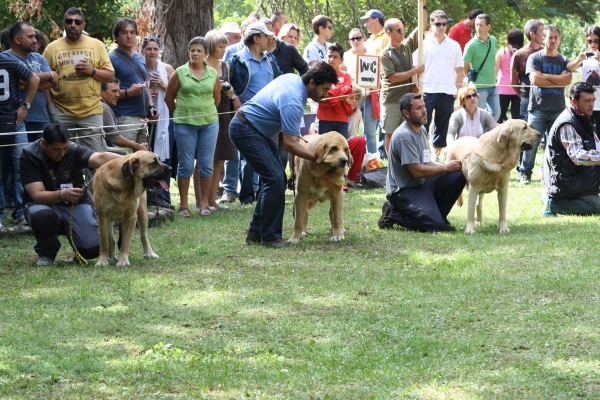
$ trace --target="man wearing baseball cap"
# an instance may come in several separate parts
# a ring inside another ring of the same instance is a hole
[[[384,26],[384,15],[380,10],[372,9],[360,18],[364,23],[365,28],[371,35],[369,39],[364,43],[368,54],[380,55],[381,51],[385,48],[390,45],[390,37],[385,33]]]
[[[240,28],[237,23],[233,22],[226,22],[220,27],[220,32],[226,35],[228,41],[228,45],[232,45],[240,42],[242,37]]]

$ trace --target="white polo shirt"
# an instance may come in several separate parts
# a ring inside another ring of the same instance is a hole
[[[455,68],[462,68],[464,64],[460,47],[457,41],[446,37],[440,44],[433,35],[427,35],[424,40],[423,53],[425,67],[425,71],[423,75],[423,89],[425,93],[444,93],[452,95],[457,95]],[[414,66],[418,66],[418,52],[413,53],[413,62]]]

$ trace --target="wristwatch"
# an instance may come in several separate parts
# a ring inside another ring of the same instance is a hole
[[[20,105],[22,106],[24,105],[27,109],[28,110],[30,109],[31,105],[31,103],[24,102]]]

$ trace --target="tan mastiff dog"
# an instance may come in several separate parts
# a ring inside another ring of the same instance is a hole
[[[482,225],[482,200],[484,194],[496,190],[498,195],[499,211],[499,234],[509,233],[506,221],[506,212],[508,185],[511,172],[518,164],[521,151],[532,149],[540,133],[530,128],[524,120],[512,119],[500,125],[478,138],[470,137],[464,137],[457,140],[448,147],[446,153],[446,162],[457,159],[462,161],[462,171],[467,181],[468,195],[467,221],[465,233],[471,234],[475,232],[475,209],[477,200],[477,224]],[[457,204],[462,205],[462,198],[458,199]]]
[[[292,243],[299,243],[303,236],[307,235],[308,210],[314,207],[318,202],[330,201],[329,213],[332,231],[331,241],[340,241],[344,239],[343,216],[343,190],[346,167],[352,164],[352,159],[346,139],[339,132],[331,132],[321,135],[311,135],[303,137],[308,141],[304,145],[315,154],[316,162],[296,157],[295,162],[296,186],[295,184],[296,195],[294,204],[295,208],[295,220],[294,233],[288,241]]]
[[[121,244],[119,258],[117,266],[129,266],[129,249],[136,222],[139,221],[142,245],[145,257],[159,258],[151,248],[147,235],[148,223],[146,200],[146,189],[149,185],[158,183],[163,189],[168,190],[164,180],[171,174],[171,167],[161,163],[157,155],[148,151],[139,151],[110,161],[97,169],[92,182],[95,204],[98,214],[98,218],[100,241],[100,250],[99,259],[95,266],[107,266],[111,260],[116,259],[115,241],[113,230],[113,221],[120,221],[120,238]]]

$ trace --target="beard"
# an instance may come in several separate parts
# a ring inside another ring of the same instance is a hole
[[[68,31],[67,30],[66,35],[69,39],[74,41],[79,39],[82,33],[77,31],[73,32]]]

